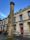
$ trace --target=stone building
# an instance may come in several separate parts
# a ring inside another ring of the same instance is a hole
[[[12,37],[12,34],[19,34],[19,35],[23,34],[25,36],[29,35],[28,36],[30,35],[30,6],[28,9],[28,7],[22,10],[21,10],[18,12],[14,14],[14,3],[12,1],[10,4],[10,13],[8,17],[9,18],[8,21],[8,35],[10,36],[11,35]]]
[[[5,28],[5,30],[7,29],[8,34],[8,36],[12,36],[12,34],[19,34],[19,35],[23,34],[25,36],[30,35],[30,7],[24,8],[26,9],[21,10],[18,12],[14,13],[14,2],[11,2],[10,5],[10,14],[9,14],[7,19],[6,17],[3,21],[3,28]],[[2,21],[1,20],[1,22],[2,22]],[[9,27],[7,28],[6,27]],[[4,26],[5,26],[5,27],[4,27]]]
[[[3,23],[1,19],[0,20],[0,32],[3,31],[3,24],[2,26]]]
[[[7,30],[8,18],[5,18],[1,21],[3,21],[3,30],[6,31]]]
[[[20,34],[23,34],[24,36],[28,36],[26,35],[30,36],[30,8],[27,8],[21,11],[22,12],[17,12],[14,16],[14,20],[15,18],[14,23],[15,26],[14,27],[16,31]]]
[[[7,28],[8,18],[3,18],[5,19],[0,19],[0,33],[2,30],[2,32],[7,30]]]

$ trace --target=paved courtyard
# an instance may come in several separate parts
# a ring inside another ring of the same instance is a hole
[[[4,36],[3,32],[1,35],[0,33],[0,40],[5,40],[7,38],[5,34]]]
[[[13,40],[30,40],[30,38],[23,37],[19,36],[19,38],[17,35],[16,38],[15,36]],[[2,33],[1,35],[0,33],[0,40],[6,40],[7,36]]]
[[[15,40],[30,40],[30,38],[22,37],[20,36],[19,38],[18,36],[13,39]]]

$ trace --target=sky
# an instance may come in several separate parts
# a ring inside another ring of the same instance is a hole
[[[5,18],[9,15],[10,11],[10,2],[13,1],[15,3],[14,8],[14,13],[15,13],[21,9],[25,8],[30,5],[30,0],[0,0],[0,17],[1,19]]]

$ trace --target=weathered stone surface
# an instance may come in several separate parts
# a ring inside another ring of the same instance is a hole
[[[14,5],[12,3],[10,6],[10,13],[8,19],[9,17],[8,22],[8,36],[11,37],[13,36],[13,29],[14,31],[13,23],[14,11]]]

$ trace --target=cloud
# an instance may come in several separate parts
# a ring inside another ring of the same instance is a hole
[[[0,12],[0,18],[5,18],[6,16],[4,13]]]

